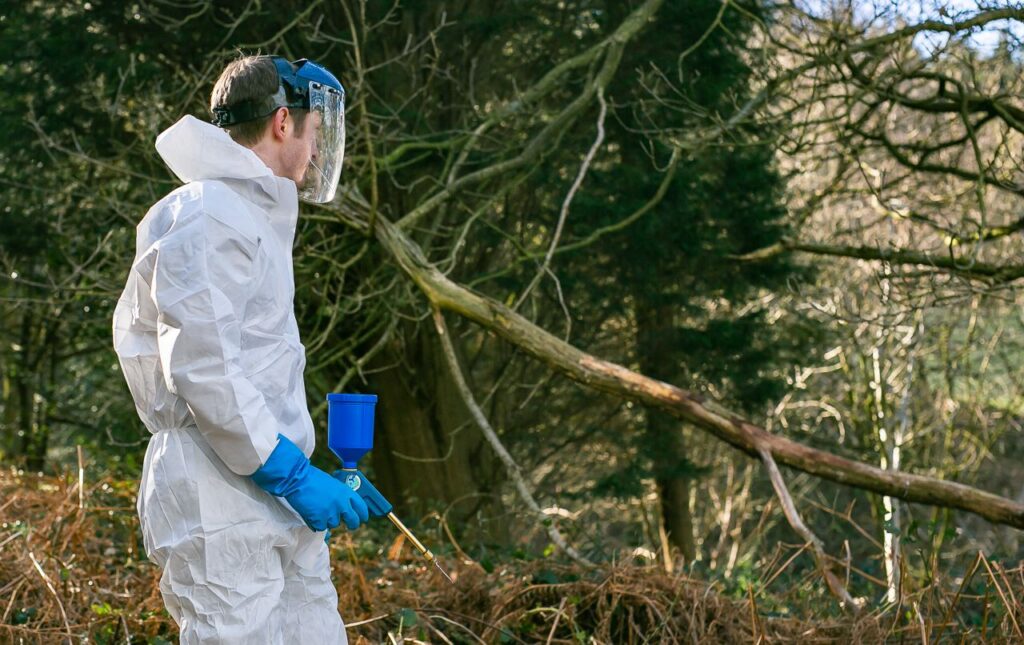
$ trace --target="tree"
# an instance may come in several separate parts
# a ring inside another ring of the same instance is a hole
[[[109,316],[131,251],[132,225],[174,183],[150,149],[154,135],[186,111],[204,115],[203,96],[233,47],[308,55],[343,73],[349,92],[349,157],[342,197],[330,207],[304,209],[298,249],[299,307],[314,416],[323,421],[322,393],[361,387],[381,391],[383,432],[373,465],[391,490],[442,496],[440,508],[466,495],[493,500],[493,515],[522,506],[542,517],[540,538],[594,559],[635,540],[585,540],[560,501],[596,509],[593,524],[616,518],[593,494],[593,485],[661,437],[659,422],[650,423],[645,440],[627,434],[648,421],[638,404],[671,416],[663,433],[676,439],[682,422],[755,458],[767,475],[746,487],[752,497],[774,494],[839,599],[851,601],[828,566],[827,546],[798,512],[801,504],[779,466],[893,499],[960,509],[1009,526],[1024,527],[1024,507],[1008,498],[1012,483],[981,470],[987,450],[1011,455],[1007,433],[996,432],[995,396],[965,396],[959,382],[977,383],[999,363],[1001,383],[1013,380],[1013,324],[960,324],[958,304],[1016,295],[1012,205],[991,195],[1012,196],[1016,103],[1000,88],[987,58],[919,56],[911,44],[919,33],[960,33],[1021,14],[1004,8],[900,26],[776,5],[760,20],[746,4],[705,5],[676,42],[686,7],[650,0],[627,7],[583,0],[567,3],[467,3],[455,26],[439,2],[398,10],[376,3],[251,5],[140,5],[137,16],[107,2],[62,9],[42,1],[6,13],[7,87],[0,109],[14,144],[4,148],[4,206],[27,205],[28,219],[4,221],[4,271],[2,315],[5,443],[38,460],[101,426],[121,440],[141,434],[106,348]],[[839,350],[802,355],[779,402],[766,414],[759,403],[778,396],[779,369],[807,338],[773,325],[740,304],[778,288],[797,262],[819,256],[821,280],[772,297],[766,317],[803,315],[832,342],[852,336]],[[954,431],[976,443],[903,451],[899,469],[875,466],[897,446],[887,439],[904,409],[909,433]],[[53,19],[67,46],[32,49],[33,25]],[[960,415],[923,411],[966,402],[983,421],[977,431]],[[415,473],[398,453],[411,446],[434,461]],[[661,272],[648,272],[641,259],[689,244],[691,253],[664,253]],[[96,67],[83,74],[70,51],[102,52]],[[948,336],[900,344],[905,326]],[[685,457],[660,450],[654,456],[686,473]],[[786,181],[789,212],[777,210],[778,172]],[[920,206],[941,189],[943,219]],[[16,420],[37,439],[30,451],[17,436]],[[968,352],[980,328],[988,334],[983,354]],[[670,449],[692,454],[713,444],[697,441]],[[711,80],[694,77],[713,63],[725,68]],[[892,129],[892,122],[909,114],[918,124]],[[854,272],[840,257],[869,260]],[[640,524],[636,504],[622,522]],[[452,347],[435,338],[428,315]],[[862,286],[877,277],[877,297]],[[704,491],[721,483],[711,471]],[[197,50],[218,52],[195,63]]]
[[[720,112],[748,98],[749,68],[744,59],[752,24],[744,13],[725,11],[719,2],[668,5],[659,10],[659,22],[624,57],[624,69],[653,70],[637,79],[618,75],[607,91],[617,107],[608,127],[607,148],[618,151],[591,173],[591,186],[578,197],[575,229],[582,239],[629,216],[667,181],[665,194],[649,212],[617,233],[576,249],[564,282],[567,290],[599,273],[615,277],[602,283],[601,296],[608,301],[622,303],[633,326],[633,353],[616,358],[635,362],[643,374],[714,394],[750,413],[782,395],[787,364],[801,356],[799,337],[783,321],[767,324],[766,296],[802,274],[787,256],[753,266],[737,267],[733,257],[776,243],[786,234],[781,181],[774,167],[771,132],[751,128],[732,134],[727,142],[696,154],[674,150],[658,133],[667,129],[696,130],[705,127],[701,111]],[[649,462],[660,495],[665,533],[688,562],[695,558],[689,483],[697,469],[687,456],[683,430],[672,417],[648,407],[645,432],[637,441]],[[675,87],[674,103],[692,106],[684,111],[669,103],[647,105],[648,88],[659,88],[661,71],[672,69],[681,83]],[[620,481],[636,481],[635,472],[611,475]],[[654,169],[658,165],[671,167],[662,178]]]

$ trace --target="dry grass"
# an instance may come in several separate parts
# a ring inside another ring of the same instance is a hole
[[[455,588],[435,584],[433,594],[406,590],[390,594],[386,601],[415,609],[417,624],[411,629],[397,629],[394,620],[369,632],[358,626],[350,633],[365,636],[360,642],[385,642],[389,635],[443,642],[460,634],[462,642],[570,643],[587,642],[610,643],[742,643],[769,642],[827,643],[873,642],[883,639],[881,627],[876,619],[810,621],[773,617],[751,611],[750,602],[727,599],[706,584],[679,576],[671,577],[655,569],[626,566],[609,567],[578,580],[579,568],[534,564],[489,574],[475,568],[462,569]],[[548,583],[541,578],[561,580]]]
[[[341,610],[354,643],[424,642],[443,643],[733,643],[1024,642],[1024,569],[1007,570],[979,555],[962,590],[953,584],[935,585],[908,595],[899,607],[882,608],[855,616],[837,616],[833,606],[805,607],[781,617],[751,593],[745,598],[729,598],[713,585],[649,567],[610,566],[589,572],[548,562],[506,563],[488,574],[476,563],[452,558],[446,561],[458,583],[451,587],[407,550],[391,549],[390,558],[359,559],[347,535],[333,538],[335,577],[339,582]],[[175,641],[176,629],[164,609],[157,587],[158,571],[138,553],[138,529],[133,504],[135,483],[104,480],[87,487],[80,498],[77,476],[43,477],[6,470],[0,472],[0,642],[51,643],[88,641],[103,643]]]
[[[89,505],[80,509],[77,478],[44,477],[5,470],[0,476],[0,642],[61,643],[70,636],[87,636],[98,642],[146,641],[145,637],[168,632],[170,627],[157,586],[159,570],[140,559],[134,534],[138,529],[133,507],[134,489],[123,483],[102,481],[84,492]]]

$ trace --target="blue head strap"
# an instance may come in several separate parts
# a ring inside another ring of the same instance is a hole
[[[221,106],[213,109],[213,124],[222,127],[234,125],[263,118],[272,114],[283,106],[292,109],[310,109],[310,83],[316,83],[339,92],[344,96],[345,91],[338,79],[325,68],[307,58],[291,62],[280,56],[271,57],[278,72],[279,86],[275,94],[263,99],[243,101],[230,106]]]

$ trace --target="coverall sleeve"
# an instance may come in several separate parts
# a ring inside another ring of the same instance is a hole
[[[264,397],[247,376],[241,360],[241,325],[254,274],[257,243],[208,214],[198,212],[186,222],[179,221],[160,241],[153,272],[151,295],[157,310],[158,349],[164,378],[169,390],[183,399],[194,416],[198,428],[217,454],[232,471],[241,475],[250,475],[264,463],[277,445],[278,423],[268,408]]]

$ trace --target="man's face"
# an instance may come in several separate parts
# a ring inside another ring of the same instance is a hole
[[[297,127],[294,118],[288,117],[292,120],[291,136],[286,139],[282,156],[287,176],[292,179],[301,188],[305,179],[311,160],[316,162],[318,152],[316,144],[317,136],[322,120],[322,116],[319,112],[314,110],[307,114],[301,128]]]

